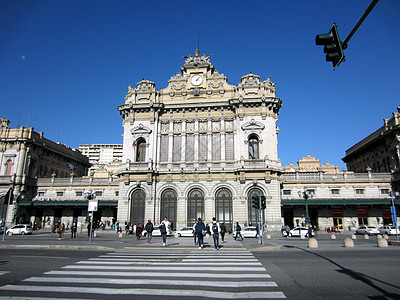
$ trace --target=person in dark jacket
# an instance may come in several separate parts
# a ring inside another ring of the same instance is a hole
[[[224,242],[224,238],[227,231],[226,227],[224,223],[223,222],[220,226],[221,232],[220,231],[221,236],[221,240],[223,244]]]
[[[203,223],[201,218],[199,216],[198,221],[198,222],[195,226],[195,231],[198,239],[199,249],[203,248],[204,246],[203,237],[203,231],[207,230],[206,229],[206,227],[204,223]]]
[[[76,238],[77,230],[77,226],[76,222],[73,222],[73,223],[70,230],[71,230],[71,238]]]
[[[149,219],[147,224],[146,222],[145,229],[147,233],[147,239],[148,243],[151,243],[152,235],[152,233],[154,229],[153,222],[152,224],[151,219],[150,221]]]

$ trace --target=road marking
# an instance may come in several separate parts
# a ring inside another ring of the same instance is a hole
[[[3,275],[10,273],[10,271],[0,271],[0,276]]]
[[[85,276],[100,276],[102,277],[107,276],[130,277],[171,277],[198,278],[200,274],[196,273],[190,273],[170,272],[166,273],[158,272],[132,272],[110,271],[105,272],[101,271],[82,271],[55,270],[44,273],[46,275],[65,275],[70,276],[74,275]],[[257,273],[253,274],[249,273],[240,274],[222,273],[202,273],[200,278],[209,278],[244,279],[269,279],[272,277],[266,273]]]
[[[150,266],[153,265],[159,265],[161,266],[166,265],[170,266],[191,265],[204,265],[204,262],[148,262],[148,260],[143,261],[139,262],[119,261],[103,261],[105,260],[98,261],[94,261],[90,260],[92,261],[81,261],[77,262],[77,264],[98,265],[132,265],[145,264]],[[263,265],[259,262],[249,262],[237,261],[235,265],[246,266]],[[221,262],[217,261],[213,260],[215,261],[209,262],[208,261],[207,265],[217,266],[232,265],[232,263],[228,262]]]
[[[189,271],[193,271],[193,266],[177,266],[173,267],[169,266],[116,266],[94,265],[92,266],[84,265],[69,265],[61,268],[65,269],[89,269],[97,270],[95,269],[107,270],[111,270],[115,269],[120,270],[148,270],[165,271],[169,271],[173,270],[182,271],[186,270]],[[264,272],[266,271],[264,267],[252,267],[248,266],[244,269],[243,267],[219,267],[217,271],[233,271],[260,272]],[[196,271],[216,271],[216,267],[200,266],[196,267]]]
[[[279,298],[281,299],[286,298],[283,292],[270,292],[266,291],[250,292],[222,292],[202,290],[172,290],[166,289],[162,290],[152,289],[126,289],[104,288],[73,287],[59,286],[40,286],[18,285],[7,285],[0,287],[0,290],[17,291],[40,292],[75,293],[99,294],[106,295],[137,295],[168,296],[199,297],[225,299],[235,299],[246,298],[251,299],[260,298],[264,299]]]
[[[101,279],[101,284],[133,285],[158,285],[156,286],[165,285],[199,286],[222,287],[240,288],[245,287],[277,287],[277,283],[270,281],[254,281],[248,282],[242,281],[238,282],[226,281],[205,281],[195,280],[197,281],[189,280],[182,280],[176,281],[169,279],[156,279],[152,280],[148,279],[110,279]],[[46,277],[32,277],[24,280],[25,281],[32,282],[51,283],[62,283],[69,282],[97,284],[99,283],[99,278],[75,277],[56,277],[52,278]]]
[[[24,258],[37,258],[54,259],[69,259],[69,257],[64,257],[48,256],[35,256],[19,255],[12,255],[9,257]]]

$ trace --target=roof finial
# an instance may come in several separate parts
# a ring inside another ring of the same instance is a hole
[[[200,42],[199,33],[199,24],[198,27],[198,47],[197,48],[200,53],[199,40]]]

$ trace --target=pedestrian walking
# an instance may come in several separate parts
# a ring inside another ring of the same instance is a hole
[[[240,237],[243,242],[243,236],[241,234],[241,227],[237,221],[236,223],[236,229],[235,227],[236,234],[234,239],[236,240]]]
[[[290,229],[289,225],[286,225],[285,227],[286,237],[289,238],[290,230]]]
[[[164,220],[161,222],[160,227],[160,231],[162,236],[163,242],[163,246],[166,246],[166,239],[167,235],[170,231],[171,229],[171,225],[167,218],[168,217],[164,217]]]
[[[152,231],[153,233],[154,228],[153,224],[150,219],[149,219],[145,226],[145,229],[147,233],[147,240],[149,244],[151,243],[152,235]]]
[[[209,226],[209,230],[211,233],[213,237],[214,246],[214,250],[219,250],[219,234],[221,230],[220,227],[219,223],[217,222],[215,217],[212,218],[212,222]]]
[[[71,227],[71,238],[76,238],[77,230],[77,226],[76,222],[73,222],[72,226]]]
[[[199,249],[203,248],[204,246],[203,238],[206,233],[206,227],[204,223],[203,223],[201,218],[199,216],[198,221],[198,222],[195,226],[195,231],[198,239]]]
[[[59,237],[58,235],[58,240],[61,240],[63,235],[65,231],[65,227],[64,223],[60,223],[62,224],[58,227],[58,233]]]
[[[139,223],[136,228],[136,236],[139,241],[142,235],[143,228],[141,224],[142,223]]]
[[[227,231],[225,224],[226,223],[222,223],[220,226],[221,232],[220,230],[221,238],[221,242],[223,243],[225,242],[224,238]]]
[[[197,245],[198,241],[197,242],[197,237],[196,228],[195,230],[196,225],[198,222],[198,220],[196,220],[194,225],[193,226],[193,233],[194,241],[194,245]]]

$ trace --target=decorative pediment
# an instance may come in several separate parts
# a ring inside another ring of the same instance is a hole
[[[241,126],[242,130],[246,131],[250,130],[251,131],[260,131],[264,130],[265,126],[263,123],[256,121],[253,118],[251,121],[247,122]]]
[[[131,133],[136,136],[150,135],[152,132],[152,131],[149,127],[145,126],[141,123],[139,125],[135,126],[131,129]]]

